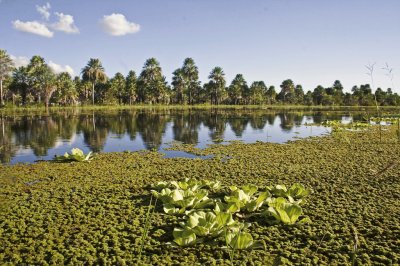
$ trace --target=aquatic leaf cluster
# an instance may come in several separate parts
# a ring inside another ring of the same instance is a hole
[[[384,117],[371,117],[370,119],[371,123],[377,124],[375,123],[380,123],[385,125],[398,124],[400,119],[399,117],[391,116],[386,117],[386,116]]]
[[[71,153],[67,153],[67,152],[62,156],[58,156],[56,155],[54,159],[55,161],[64,162],[75,161],[79,162],[86,161],[90,161],[93,157],[91,152],[85,155],[83,151],[78,148],[73,148],[71,151]]]
[[[274,198],[282,197],[290,203],[290,195],[303,209],[304,216],[308,216],[313,222],[290,226],[283,223],[270,224],[277,219],[260,213],[270,207],[266,202],[256,212],[247,212],[244,206],[239,212],[232,213],[232,220],[245,224],[250,222],[252,227],[242,229],[239,237],[232,237],[228,244],[235,248],[235,244],[251,235],[253,242],[265,242],[265,247],[258,249],[243,249],[235,254],[235,260],[245,265],[271,265],[275,259],[281,265],[352,265],[353,261],[355,265],[398,265],[400,261],[399,235],[400,231],[399,214],[400,169],[399,162],[400,148],[396,125],[387,127],[380,132],[378,128],[373,126],[361,131],[342,131],[341,136],[349,139],[349,144],[334,136],[330,135],[293,141],[283,144],[257,142],[252,144],[233,142],[227,145],[212,145],[201,151],[205,155],[213,155],[207,159],[164,158],[160,153],[147,151],[119,153],[99,153],[90,164],[77,162],[65,163],[43,162],[28,165],[0,166],[0,265],[7,265],[230,265],[229,251],[220,247],[228,246],[224,238],[215,246],[203,243],[182,247],[166,244],[174,242],[173,230],[186,221],[185,214],[165,214],[160,199],[156,204],[140,260],[139,255],[144,227],[152,195],[149,188],[152,184],[190,178],[219,181],[222,187],[214,191],[206,187],[199,188],[209,191],[207,197],[211,199],[215,196],[226,205],[225,196],[231,196],[234,192],[228,187],[235,186],[240,189],[252,183],[260,189],[251,198],[257,198],[259,192],[266,192],[268,186],[277,193]],[[291,186],[277,188],[275,184],[292,184],[299,183],[313,191],[304,198],[297,198],[294,189],[287,195]]]
[[[180,222],[180,228],[174,228],[173,234],[174,238],[174,243],[180,246],[186,246],[209,240],[219,240],[224,239],[228,246],[232,246],[236,249],[244,249],[252,247],[254,243],[251,234],[242,231],[251,225],[243,220],[244,214],[257,213],[269,220],[269,224],[283,223],[289,225],[295,224],[303,213],[300,204],[305,196],[309,195],[310,191],[300,184],[296,183],[288,189],[283,185],[277,185],[273,187],[267,187],[261,190],[255,185],[249,184],[241,187],[229,186],[230,193],[226,194],[222,193],[226,188],[222,187],[219,181],[189,179],[187,178],[181,181],[159,182],[151,187],[157,190],[152,190],[153,195],[163,202],[163,211],[168,214],[184,214],[185,221]],[[310,222],[310,218],[306,217],[299,222]],[[233,239],[241,243],[233,244]],[[242,218],[241,221],[233,218]]]
[[[365,129],[371,127],[371,124],[366,122],[357,122],[343,123],[342,121],[334,120],[328,120],[321,123],[322,126],[331,127],[334,132],[346,130],[356,130]]]

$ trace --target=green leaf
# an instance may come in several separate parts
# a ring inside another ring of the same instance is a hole
[[[191,231],[193,230],[189,230],[178,228],[174,228],[173,234],[174,240],[174,242],[180,246],[187,246],[195,244],[196,240],[196,234]]]
[[[179,209],[177,208],[175,208],[175,206],[171,204],[164,204],[163,207],[164,212],[168,214],[174,214],[179,213]]]
[[[303,185],[299,183],[294,183],[289,189],[287,193],[290,196],[297,199],[300,199],[309,195],[310,194],[310,190],[306,189]]]
[[[250,196],[257,192],[258,188],[257,186],[250,184],[248,185],[246,185],[242,187],[242,189],[246,194]]]
[[[240,232],[236,234],[234,233],[228,233],[226,239],[226,241],[229,247],[236,250],[248,249],[248,248],[252,247],[253,243],[253,239],[251,235],[251,234],[244,232]]]

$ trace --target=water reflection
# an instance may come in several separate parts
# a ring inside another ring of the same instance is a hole
[[[314,127],[311,131],[304,123],[320,122],[327,119],[341,119],[351,114],[317,112],[313,113],[299,112],[270,112],[263,110],[229,110],[218,109],[214,110],[187,110],[183,111],[173,110],[142,110],[92,111],[72,110],[46,114],[31,114],[27,115],[9,114],[0,116],[1,131],[0,136],[0,159],[2,163],[32,162],[39,159],[50,159],[56,154],[61,154],[73,147],[78,147],[86,151],[113,151],[151,149],[164,151],[165,143],[173,140],[191,144],[196,144],[200,147],[204,147],[213,141],[228,140],[242,140],[246,142],[263,141],[284,142],[296,136],[304,137],[326,133],[326,128]],[[362,117],[352,114],[354,120]]]

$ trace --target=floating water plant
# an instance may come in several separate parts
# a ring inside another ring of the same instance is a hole
[[[269,208],[264,212],[267,216],[271,216],[276,220],[271,223],[282,223],[288,225],[292,225],[298,222],[299,218],[303,213],[302,207],[295,202],[289,202],[282,197],[272,199],[268,202]],[[307,216],[299,221],[301,223],[306,223],[311,221]]]
[[[197,243],[225,241],[231,257],[234,250],[254,248],[254,242],[250,232],[243,232],[252,225],[248,223],[243,223],[235,218],[246,219],[246,214],[261,215],[267,215],[268,224],[282,223],[286,225],[292,225],[299,222],[299,218],[304,214],[300,204],[304,198],[311,192],[298,182],[288,189],[283,185],[278,185],[259,191],[258,187],[252,184],[245,185],[241,187],[231,186],[227,188],[222,188],[219,182],[206,181],[199,181],[195,179],[185,179],[180,181],[160,182],[152,186],[152,194],[163,203],[164,212],[168,214],[179,214],[184,215],[184,221],[179,223],[180,227],[173,230],[174,244],[180,246],[190,246]],[[231,192],[227,195],[220,193],[213,193],[213,191],[226,189]],[[309,218],[302,218],[299,223],[310,222]]]
[[[67,153],[67,152],[62,156],[58,156],[56,155],[54,159],[56,161],[64,162],[71,161],[76,161],[80,162],[85,161],[90,161],[93,157],[91,152],[85,155],[83,151],[78,148],[73,148],[71,151],[71,153]]]

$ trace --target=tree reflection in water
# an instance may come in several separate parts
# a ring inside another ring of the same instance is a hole
[[[199,132],[206,129],[209,139],[214,140],[219,140],[224,138],[227,128],[231,130],[234,136],[241,138],[245,141],[248,136],[247,128],[260,131],[262,133],[266,126],[278,128],[283,132],[292,132],[295,126],[299,126],[305,121],[305,117],[311,117],[314,122],[321,122],[327,119],[341,119],[343,114],[318,112],[314,113],[306,112],[272,111],[262,110],[234,110],[216,109],[204,110],[142,109],[107,111],[85,111],[79,109],[48,113],[18,114],[1,114],[0,119],[0,161],[7,164],[21,151],[26,149],[31,150],[36,159],[49,155],[49,150],[64,142],[73,140],[76,136],[81,135],[85,146],[96,152],[103,150],[107,141],[111,137],[116,138],[122,141],[127,141],[126,136],[131,142],[142,141],[145,148],[159,150],[170,124],[172,131],[170,137],[177,141],[189,144],[197,144],[200,140]],[[361,118],[360,114],[357,118]]]

